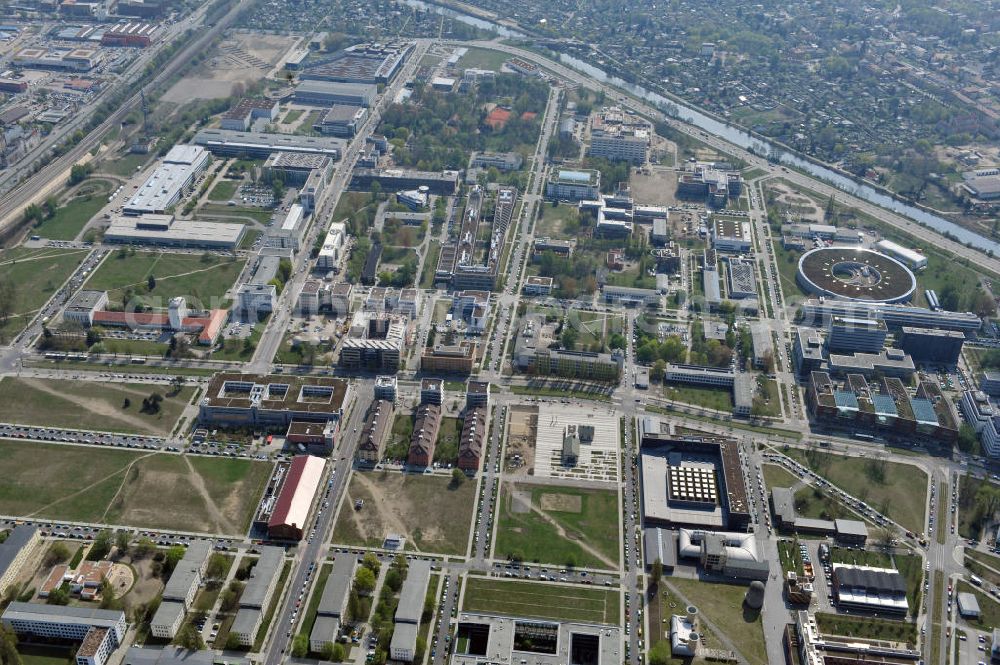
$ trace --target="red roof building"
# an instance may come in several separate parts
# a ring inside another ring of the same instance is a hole
[[[485,120],[485,124],[495,130],[503,128],[509,120],[511,116],[511,110],[497,106],[487,116]]]
[[[284,540],[301,540],[310,510],[324,473],[325,463],[323,459],[308,455],[295,456],[289,467],[277,498],[275,506],[268,522],[268,534],[270,538]]]

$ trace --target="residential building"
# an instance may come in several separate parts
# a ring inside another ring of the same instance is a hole
[[[485,443],[485,438],[487,434],[487,405],[468,406],[468,398],[459,447],[459,454],[457,466],[465,472],[474,472],[478,471]]]
[[[439,405],[428,403],[421,403],[415,412],[413,430],[410,441],[407,460],[407,464],[414,467],[430,467],[433,462],[433,456],[441,424],[442,410]]]
[[[370,406],[361,433],[361,437],[356,452],[356,459],[360,462],[373,465],[378,463],[382,458],[386,436],[392,427],[394,411],[393,401],[377,397]]]
[[[75,657],[76,665],[105,665],[113,652],[120,646],[127,630],[125,614],[119,610],[103,610],[89,607],[34,604],[14,601],[9,604],[2,614],[2,623],[18,635],[21,640],[27,642],[34,640],[48,641],[57,640],[79,644]]]
[[[259,556],[245,584],[238,610],[230,631],[240,645],[249,647],[253,645],[263,621],[263,615],[267,610],[273,594],[276,590],[284,563],[284,548],[261,545]]]
[[[315,619],[310,635],[310,651],[317,653],[321,652],[327,643],[335,642],[346,617],[347,606],[356,567],[356,558],[351,552],[336,556],[318,604]]]
[[[466,408],[471,408],[484,407],[488,406],[490,391],[490,383],[483,381],[472,381],[470,380],[467,385],[466,402]]]
[[[160,606],[150,622],[151,633],[158,638],[173,639],[194,599],[202,579],[211,550],[208,541],[194,541],[188,546],[182,559],[176,565],[164,589]]]
[[[462,340],[456,343],[437,343],[430,349],[425,349],[421,355],[421,370],[430,373],[450,373],[471,374],[476,357],[477,343],[470,340]]]
[[[413,662],[416,650],[417,633],[424,607],[430,576],[430,562],[423,560],[409,561],[407,575],[400,593],[399,600],[394,617],[395,625],[390,646],[390,657],[395,661]]]

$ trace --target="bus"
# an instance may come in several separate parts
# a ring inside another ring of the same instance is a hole
[[[133,364],[145,364],[146,362],[146,358],[142,357],[134,357],[129,361]]]

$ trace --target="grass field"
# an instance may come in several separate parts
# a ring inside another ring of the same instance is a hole
[[[776,487],[781,487],[790,488],[800,482],[799,478],[784,468],[780,466],[772,464],[763,464],[761,467],[765,484],[768,489]]]
[[[85,288],[108,291],[110,303],[121,306],[126,289],[130,289],[146,306],[165,309],[170,299],[177,296],[186,296],[190,307],[221,307],[220,302],[228,289],[232,287],[244,264],[244,260],[207,253],[202,255],[153,252],[135,252],[128,250],[119,250],[111,253],[86,282]],[[152,290],[148,291],[148,279],[152,275],[156,283]]]
[[[171,387],[142,384],[107,384],[90,381],[5,377],[0,382],[0,421],[39,426],[47,426],[160,435],[168,435],[194,392],[194,387],[184,387],[176,394]],[[157,391],[163,398],[159,413],[142,413],[141,407],[142,400]],[[131,404],[125,408],[125,399]]]
[[[619,560],[618,502],[616,491],[521,485],[506,482],[501,491],[495,554],[499,557],[513,556],[522,560],[579,567],[617,569]],[[530,496],[530,507],[526,504]]]
[[[787,455],[804,463],[832,483],[853,496],[861,498],[877,510],[885,509],[884,513],[907,529],[916,532],[923,532],[927,489],[927,476],[923,471],[913,465],[874,460],[866,457],[845,457],[817,451],[808,451],[792,448],[787,451]]]
[[[225,202],[232,199],[236,193],[239,183],[238,181],[222,179],[215,183],[208,196],[208,200]]]
[[[224,458],[206,458],[68,445],[0,441],[0,513],[99,523],[121,523],[142,527],[236,534],[244,533],[271,471],[271,464]]]
[[[685,403],[725,412],[731,412],[733,408],[732,394],[729,389],[684,385],[666,384],[663,387],[663,397],[669,400]]]
[[[113,159],[107,159],[101,163],[100,170],[117,175],[125,177],[134,175],[137,168],[143,165],[152,157],[147,154],[128,154],[117,156]]]
[[[798,575],[803,575],[803,564],[800,552],[795,542],[790,540],[778,540],[777,547],[780,561],[783,572],[795,571]]]
[[[351,477],[346,497],[334,530],[332,541],[343,544],[373,546],[381,545],[387,533],[394,532],[406,536],[406,549],[447,554],[464,554],[467,549],[472,512],[475,504],[476,483],[467,481],[457,486],[452,485],[450,476],[355,471]],[[352,507],[356,499],[363,499],[365,503],[359,512]]]
[[[698,607],[700,614],[720,630],[724,630],[726,635],[749,663],[763,665],[767,662],[762,625],[759,613],[744,613],[743,602],[747,587],[727,584],[714,584],[686,578],[670,577],[668,581],[685,599]]]
[[[81,186],[80,194],[72,197],[60,204],[54,215],[33,229],[33,233],[45,238],[56,240],[73,240],[79,233],[90,219],[100,211],[108,202],[107,196],[111,189],[110,182],[103,180],[92,180]]]
[[[419,288],[428,289],[433,287],[435,274],[440,252],[440,241],[437,239],[431,239],[428,244],[422,272],[419,283]]]
[[[501,580],[469,576],[466,583],[463,606],[465,611],[480,611],[541,619],[582,621],[616,625],[619,621],[619,602],[618,593],[610,590],[529,582]]]
[[[31,249],[16,248],[0,252],[0,282],[13,284],[14,290],[14,300],[7,320],[0,319],[0,343],[4,343],[19,332],[79,265],[87,254],[86,250],[69,250],[54,248]]]
[[[559,239],[570,239],[576,237],[563,232],[564,225],[568,221],[573,221],[579,219],[579,212],[575,206],[567,205],[561,205],[553,206],[549,201],[541,206],[541,216],[536,222],[534,232],[535,236]]]
[[[995,628],[1000,627],[1000,604],[993,598],[978,588],[964,581],[959,581],[956,590],[956,594],[964,592],[972,593],[976,598],[980,607],[981,613],[979,619],[965,619],[972,625],[982,630],[990,631]]]
[[[75,662],[73,649],[66,647],[22,644],[24,645],[18,645],[17,649],[22,665],[66,665],[70,662]]]
[[[469,48],[465,55],[463,55],[456,66],[463,68],[472,68],[487,69],[495,71],[499,71],[502,64],[510,57],[502,52],[479,48]]]

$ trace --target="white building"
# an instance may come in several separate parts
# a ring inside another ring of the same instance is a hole
[[[889,240],[884,239],[876,243],[876,248],[881,251],[902,262],[911,269],[916,270],[920,270],[927,267],[928,260],[925,256],[914,250],[907,248]]]
[[[2,623],[25,641],[55,639],[81,643],[75,657],[77,665],[104,665],[123,640],[127,626],[124,612],[85,607],[46,605],[18,602],[11,602],[2,615]]]
[[[346,226],[342,223],[332,223],[329,228],[317,258],[316,266],[318,270],[330,270],[339,265],[342,258],[342,254],[346,235]]]
[[[553,172],[546,184],[546,196],[557,199],[570,200],[592,200],[597,199],[600,193],[600,172],[596,170],[582,170],[558,169]]]
[[[164,213],[179,201],[184,188],[192,184],[200,173],[204,171],[210,161],[210,154],[202,147],[191,145],[175,145],[166,155],[160,164],[125,205],[122,211],[127,215],[140,215],[144,213]]]

